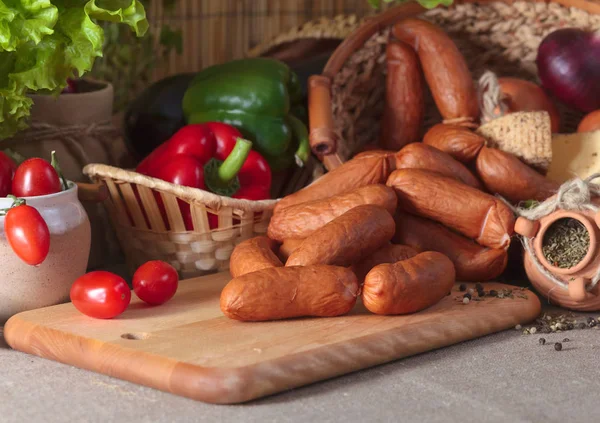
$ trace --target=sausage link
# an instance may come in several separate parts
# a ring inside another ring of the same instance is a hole
[[[374,150],[359,154],[339,167],[327,173],[308,186],[280,200],[275,207],[274,214],[289,206],[315,200],[327,198],[339,194],[344,193],[363,186],[375,184],[384,184],[395,165],[394,152],[388,151]]]
[[[416,50],[427,82],[437,107],[444,119],[470,118],[476,121],[479,117],[479,108],[477,94],[473,79],[465,60],[455,44],[450,38],[440,27],[421,19],[411,18],[398,22],[393,28],[393,34],[396,38],[409,44]]]
[[[277,267],[284,266],[274,252],[276,245],[274,241],[265,236],[258,236],[244,241],[235,247],[230,257],[230,273],[234,278],[249,273],[266,268]]]
[[[410,213],[437,221],[457,231],[483,245],[492,248],[508,248],[513,231],[515,218],[510,208],[501,200],[455,180],[429,171],[414,169],[403,169],[394,171],[388,180],[387,185],[395,188],[399,201],[399,208]]]
[[[478,179],[461,163],[452,158],[451,156],[431,146],[420,143],[414,143],[406,146],[396,154],[396,169],[423,169],[433,171],[455,179],[468,185],[481,190],[483,187]]]
[[[453,263],[443,254],[436,252],[424,252],[406,260],[390,264],[382,264],[375,267],[367,274],[362,290],[363,303],[368,310],[376,314],[387,315],[392,315],[413,313],[429,307],[437,303],[450,292],[455,282],[455,272]]]
[[[232,279],[221,292],[220,305],[222,311],[228,318],[244,321],[265,321],[307,316],[329,317],[343,315],[352,309],[359,294],[359,284],[353,272],[343,267],[319,265],[315,266],[272,268],[264,269]]]
[[[340,216],[349,210],[360,205],[369,204],[381,206],[393,215],[397,206],[397,197],[394,190],[384,185],[368,185],[348,192],[330,197],[288,207],[279,211],[272,216],[267,232],[269,237],[278,241],[290,238],[305,238],[334,219]]]
[[[385,99],[385,106],[381,126],[381,145],[385,148],[391,150],[398,150],[407,144],[419,141],[419,136],[424,118],[424,94],[423,79],[418,57],[413,48],[407,44],[396,40],[389,40],[386,49],[386,63],[387,69]]]
[[[503,273],[506,268],[508,259],[508,252],[504,249],[493,249],[481,246],[473,241],[462,236],[433,221],[404,213],[396,213],[396,234],[393,238],[393,242],[409,245],[420,252],[429,251],[436,251],[445,255],[454,263],[457,281],[484,281],[494,279]]]
[[[485,144],[485,139],[480,135],[464,127],[458,125],[446,124],[441,123],[433,126],[426,132],[422,142],[448,154],[461,163],[470,163],[476,158],[480,150]]]
[[[305,239],[303,243],[292,253],[287,261],[285,266],[304,266],[318,264],[326,264],[342,266],[349,266],[374,252],[392,238],[395,232],[395,223],[389,212],[382,207],[371,205],[363,205],[354,208],[333,220]]]
[[[542,201],[553,195],[558,191],[560,184],[546,178],[521,161],[515,156],[509,153],[493,148],[484,147],[480,152],[476,161],[476,166],[477,172],[484,184],[490,192],[498,194],[512,202],[517,203],[521,201],[530,200]]]

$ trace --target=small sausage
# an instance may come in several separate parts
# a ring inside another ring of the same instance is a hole
[[[412,143],[405,147],[396,154],[396,169],[423,169],[433,171],[455,179],[475,188],[479,189],[483,189],[483,187],[477,178],[461,163],[452,158],[450,155],[431,146],[420,143]]]
[[[228,318],[243,321],[265,321],[307,316],[330,317],[346,314],[353,308],[359,294],[359,284],[353,272],[347,268],[323,265],[316,266],[273,268],[261,270],[232,279],[221,292],[220,303],[221,310]]]
[[[385,148],[391,150],[398,150],[407,144],[419,141],[419,136],[424,118],[424,94],[423,79],[418,57],[413,48],[407,44],[396,40],[389,40],[386,49],[386,65],[387,69],[385,99],[385,106],[381,126],[381,145]]]
[[[487,194],[453,179],[433,172],[417,169],[401,169],[393,172],[388,180],[387,185],[395,188],[399,201],[399,208],[410,213],[437,221],[457,231],[483,245],[492,248],[508,248],[513,231],[515,219],[512,211],[505,203],[491,195]]]
[[[448,154],[461,163],[468,163],[473,161],[477,156],[480,150],[485,144],[485,139],[480,135],[462,126],[442,123],[435,125],[428,130],[422,142]]]
[[[374,267],[380,264],[389,263],[393,263],[413,257],[419,253],[413,248],[407,245],[387,244],[376,251],[368,257],[362,260],[358,263],[352,266],[352,269],[355,273],[359,281],[360,282],[364,281],[366,274]]]
[[[409,44],[416,50],[427,82],[437,107],[444,119],[449,120],[460,118],[470,118],[476,121],[479,117],[479,107],[477,93],[472,76],[465,60],[455,44],[439,26],[417,18],[409,18],[400,21],[393,28],[393,34],[396,38]]]
[[[521,161],[515,156],[509,153],[493,148],[484,147],[480,152],[476,161],[477,173],[489,191],[500,195],[513,203],[517,203],[521,201],[530,200],[542,201],[555,194],[559,188],[559,184],[546,178]]]
[[[505,249],[493,249],[481,246],[473,241],[464,237],[433,221],[404,213],[396,213],[396,234],[393,238],[393,242],[409,245],[420,252],[429,251],[436,251],[445,255],[454,263],[457,281],[484,281],[494,279],[503,273],[507,266],[508,254]]]
[[[597,110],[590,113],[584,117],[578,126],[577,131],[578,133],[587,132],[592,132],[600,129],[600,110]]]
[[[342,266],[349,266],[374,252],[392,238],[395,232],[395,223],[389,212],[380,206],[368,205],[363,205],[354,208],[333,220],[305,239],[303,243],[294,251],[286,262],[286,266],[304,266],[318,264],[326,264]]]
[[[285,239],[279,249],[279,255],[280,259],[284,262],[288,259],[292,252],[296,250],[300,246],[304,239]]]
[[[378,205],[386,209],[390,214],[394,215],[397,205],[397,197],[394,190],[384,185],[370,185],[358,188],[346,193],[340,194],[327,198],[291,206],[279,211],[272,216],[267,232],[269,237],[278,241],[282,241],[288,238],[305,238],[323,226],[356,206],[367,204]]]
[[[339,167],[327,173],[308,186],[280,200],[275,207],[274,214],[289,206],[315,200],[327,198],[339,194],[344,193],[363,186],[375,184],[384,184],[394,167],[395,160],[393,151],[374,150],[361,153]]]
[[[437,303],[450,292],[455,282],[455,271],[453,263],[443,254],[436,252],[424,252],[406,260],[390,264],[382,264],[375,267],[367,274],[362,290],[363,303],[368,310],[376,314],[387,315],[392,315],[413,313],[429,307]]]
[[[258,236],[242,242],[235,247],[230,257],[230,266],[229,270],[232,277],[236,277],[259,270],[267,268],[284,266],[274,252],[276,245],[274,241],[265,236]]]

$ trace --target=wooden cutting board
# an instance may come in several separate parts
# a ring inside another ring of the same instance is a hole
[[[239,403],[314,382],[485,335],[531,321],[540,314],[540,302],[532,292],[516,290],[514,298],[487,298],[464,305],[457,284],[452,293],[435,306],[416,314],[404,316],[379,316],[371,314],[359,303],[349,315],[333,318],[310,318],[282,321],[253,323],[237,322],[224,317],[219,308],[220,291],[230,278],[226,272],[180,282],[178,293],[170,302],[158,307],[147,306],[133,295],[129,310],[114,320],[96,320],[80,314],[70,303],[21,313],[12,317],[5,325],[5,338],[11,347],[32,354],[202,401],[213,403]],[[485,289],[515,288],[495,283],[485,283]]]

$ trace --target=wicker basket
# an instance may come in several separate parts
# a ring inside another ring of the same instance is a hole
[[[389,38],[390,28],[395,22],[403,18],[419,16],[444,28],[462,52],[476,81],[487,70],[499,76],[513,76],[537,82],[535,59],[538,46],[545,35],[561,27],[578,27],[590,30],[600,28],[600,3],[596,0],[557,0],[550,2],[479,1],[459,0],[450,8],[438,8],[427,11],[413,1],[388,10],[375,18],[368,20],[348,37],[334,52],[321,75],[312,77],[309,86],[309,112],[311,145],[316,153],[320,146],[330,146],[334,151],[320,157],[328,171],[338,166],[367,144],[376,141],[384,105],[385,75],[385,47]],[[583,115],[557,102],[561,114],[562,132],[574,132]],[[429,93],[426,99],[426,115],[424,131],[442,120]]]
[[[228,198],[197,189],[179,186],[133,172],[105,165],[93,164],[85,167],[83,171],[95,181],[107,185],[110,197],[105,203],[127,260],[127,264],[131,272],[148,260],[163,260],[173,265],[182,278],[186,278],[228,269],[230,255],[235,245],[243,240],[265,232],[276,200],[251,201]],[[194,231],[187,231],[179,204],[182,200],[190,205]],[[155,192],[162,198],[167,223],[164,219],[156,199]],[[210,227],[211,215],[217,216],[218,227]]]

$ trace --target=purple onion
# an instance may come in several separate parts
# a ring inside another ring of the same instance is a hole
[[[558,29],[546,36],[540,45],[536,61],[539,76],[544,87],[552,93],[560,100],[570,106],[584,112],[589,112],[600,109],[600,32],[588,32],[575,28]]]

